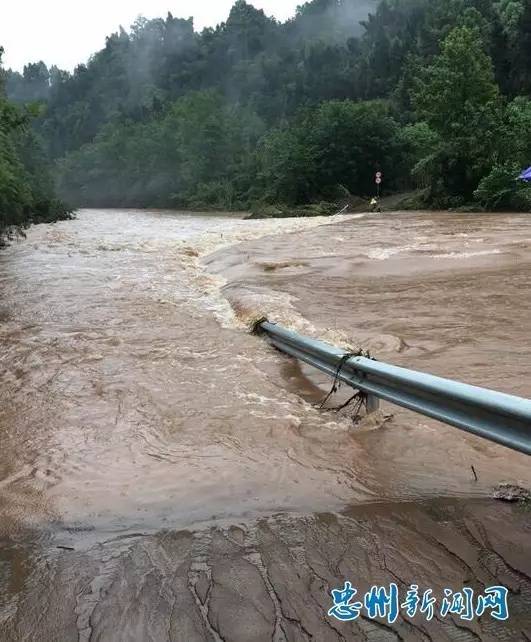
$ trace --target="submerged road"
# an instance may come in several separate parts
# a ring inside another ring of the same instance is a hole
[[[493,500],[493,489],[503,483],[531,487],[529,458],[386,404],[380,414],[354,424],[349,414],[318,410],[331,382],[288,360],[245,331],[249,323],[264,315],[300,332],[346,347],[364,347],[385,361],[522,396],[531,397],[531,219],[525,215],[405,214],[268,221],[181,213],[86,210],[73,221],[31,228],[26,239],[0,253],[0,641],[178,641],[503,640],[531,640],[531,508]],[[436,612],[432,620],[402,613],[395,623],[361,614],[355,622],[342,623],[328,616],[331,589],[341,588],[349,580],[362,595],[374,585],[398,584],[402,598],[412,583],[441,597],[445,588],[483,590],[498,583],[509,589],[510,620],[501,624],[487,614],[471,621]]]

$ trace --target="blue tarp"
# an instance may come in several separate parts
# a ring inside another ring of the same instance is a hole
[[[529,167],[529,168],[522,172],[523,173],[519,176],[519,180],[522,180],[527,182],[531,182],[531,167]]]

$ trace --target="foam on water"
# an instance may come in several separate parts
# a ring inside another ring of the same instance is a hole
[[[453,259],[473,258],[474,257],[493,255],[497,255],[502,254],[502,250],[498,249],[494,249],[490,250],[477,251],[463,252],[452,252],[444,254],[440,254],[434,255],[434,258]]]

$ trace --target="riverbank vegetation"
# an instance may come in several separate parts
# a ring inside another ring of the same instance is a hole
[[[33,130],[45,141],[46,151],[56,169],[61,196],[76,205],[247,209],[273,211],[329,209],[328,203],[342,204],[375,194],[374,173],[384,172],[384,193],[416,191],[410,207],[454,208],[471,206],[489,209],[531,210],[531,188],[515,179],[531,162],[531,3],[521,0],[312,0],[301,6],[292,20],[281,24],[242,0],[237,0],[224,24],[196,33],[191,18],[138,19],[128,32],[123,29],[107,38],[105,47],[71,73],[37,63],[26,66],[23,74],[8,72],[7,87],[12,100],[41,106]]]
[[[0,47],[0,247],[9,238],[19,233],[31,223],[48,222],[67,217],[69,213],[65,205],[56,198],[53,181],[47,157],[38,135],[30,125],[31,118],[36,115],[29,110],[18,107],[6,99],[3,89],[1,67],[2,50]]]

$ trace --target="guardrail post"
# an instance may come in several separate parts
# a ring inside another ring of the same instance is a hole
[[[275,348],[329,375],[336,383],[341,382],[365,394],[368,413],[374,413],[378,408],[380,399],[408,409],[520,452],[531,455],[531,400],[473,386],[420,372],[409,370],[363,357],[352,357],[346,351],[314,339],[302,336],[265,320],[259,320],[255,325],[254,330],[266,336]]]
[[[376,396],[368,393],[367,397],[366,406],[367,414],[369,415],[379,411],[380,407],[380,399]]]

